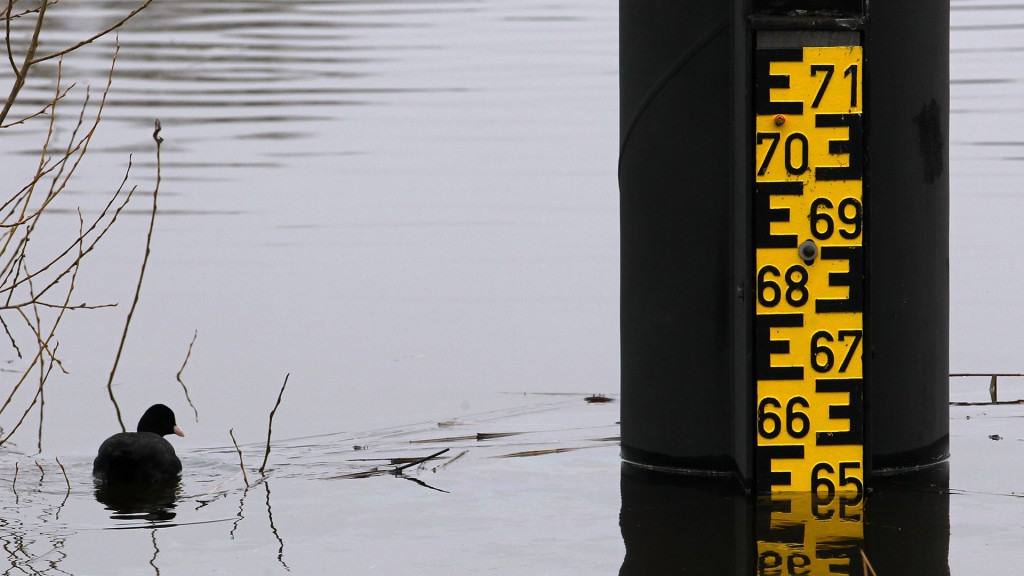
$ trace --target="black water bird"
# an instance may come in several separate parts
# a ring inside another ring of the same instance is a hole
[[[113,435],[103,442],[94,461],[93,476],[98,482],[106,484],[146,484],[176,482],[180,477],[182,466],[172,446],[163,436],[169,433],[184,437],[184,432],[176,425],[174,411],[162,404],[156,404],[147,409],[139,421],[136,432],[124,432]]]

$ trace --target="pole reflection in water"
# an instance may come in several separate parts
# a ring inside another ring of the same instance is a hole
[[[752,504],[744,495],[738,483],[713,478],[675,476],[647,471],[623,463],[620,488],[622,497],[620,526],[626,549],[625,558],[620,572],[621,576],[648,576],[660,574],[717,574],[721,575],[750,574],[754,561]]]
[[[620,576],[683,574],[783,576],[821,576],[839,574],[863,575],[862,549],[880,576],[900,574],[948,575],[949,521],[948,465],[888,478],[879,476],[865,499],[834,494],[830,497],[815,497],[809,494],[780,494],[758,497],[747,495],[733,479],[678,476],[649,472],[624,463],[622,470],[620,526],[626,550]]]
[[[755,535],[757,548],[756,575],[771,575],[861,574],[863,569],[859,551],[864,547],[863,496],[841,497],[833,493],[821,498],[810,493],[782,493],[759,497],[756,501],[756,520]]]

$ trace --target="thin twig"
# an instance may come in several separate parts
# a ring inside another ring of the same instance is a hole
[[[9,341],[17,355],[18,359],[22,359],[23,357],[22,353],[13,335],[10,331],[9,327],[4,319],[0,316],[0,325],[2,325],[7,336]]]
[[[43,107],[35,112],[23,117],[20,119],[4,125],[0,126],[0,129],[4,129],[23,124],[31,119],[46,113],[52,106],[55,106],[56,102],[66,97],[68,94],[77,84],[73,83],[57,95],[57,98],[43,106]]]
[[[249,488],[249,484],[244,466],[243,458],[242,453],[238,445],[233,433],[233,429],[229,429],[229,433],[231,437],[238,456],[243,479],[247,489]]]
[[[59,460],[56,456],[55,459],[62,472],[63,475],[66,482],[67,490],[69,494],[71,489],[71,488],[69,479],[64,466]]]
[[[176,375],[177,380],[183,388],[186,399],[189,405],[193,409],[196,421],[197,423],[199,420],[198,412],[191,400],[188,389],[181,377],[184,370],[191,355],[192,349],[197,337],[198,331],[197,329],[188,347],[187,353],[182,365]]]
[[[161,180],[161,165],[160,152],[163,139],[159,134],[161,130],[160,120],[156,120],[153,138],[156,143],[156,182],[153,193],[153,204],[145,251],[138,282],[132,304],[128,312],[124,329],[107,385],[109,397],[114,405],[119,423],[124,432],[126,429],[121,416],[121,412],[113,393],[113,382],[116,371],[125,343],[133,314],[137,306],[146,268],[151,250],[151,243],[157,210],[157,203],[159,188]]]
[[[270,414],[268,425],[268,431],[265,455],[263,462],[259,470],[260,474],[263,475],[269,455],[271,446],[272,422],[277,409],[280,404],[290,373],[285,376],[285,378],[276,401],[275,405]]]
[[[12,20],[31,14],[37,13],[40,8],[34,8],[26,9],[19,13],[11,14],[13,8],[11,6],[3,12],[3,19]],[[47,4],[53,5],[57,4],[61,0],[49,0]],[[16,0],[12,0],[9,4],[13,5]]]
[[[118,306],[117,303],[94,304],[88,304],[84,303],[75,305],[66,305],[55,303],[35,300],[15,304],[0,306],[0,310],[11,310],[31,306],[37,306],[43,308],[51,308],[61,310],[96,310],[106,308],[114,308]]]

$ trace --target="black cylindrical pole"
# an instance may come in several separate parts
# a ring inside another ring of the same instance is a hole
[[[949,409],[948,405],[949,239],[948,119],[949,115],[949,0],[932,0],[925,2],[872,2],[864,37],[868,119],[867,133],[868,179],[866,226],[870,235],[866,271],[866,291],[868,295],[868,354],[865,358],[869,446],[875,471],[882,473],[935,463],[948,457]]]
[[[948,455],[948,1],[864,3],[860,0],[632,0],[620,3],[622,452],[628,464],[690,474],[735,476],[749,488],[770,491],[809,489],[860,491],[872,477],[942,462]]]
[[[718,0],[689,1],[629,1],[620,3],[621,151],[619,167],[621,238],[622,452],[627,461],[700,473],[747,474],[751,471],[747,418],[752,395],[746,378],[750,303],[741,298],[749,261],[747,200],[749,184],[739,141],[751,121],[744,112],[747,84],[742,62],[735,67],[738,16],[729,2]]]

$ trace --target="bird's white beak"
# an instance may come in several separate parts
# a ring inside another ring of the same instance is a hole
[[[185,435],[184,431],[178,426],[176,424],[173,429],[174,433],[175,434],[180,437],[184,437]]]

